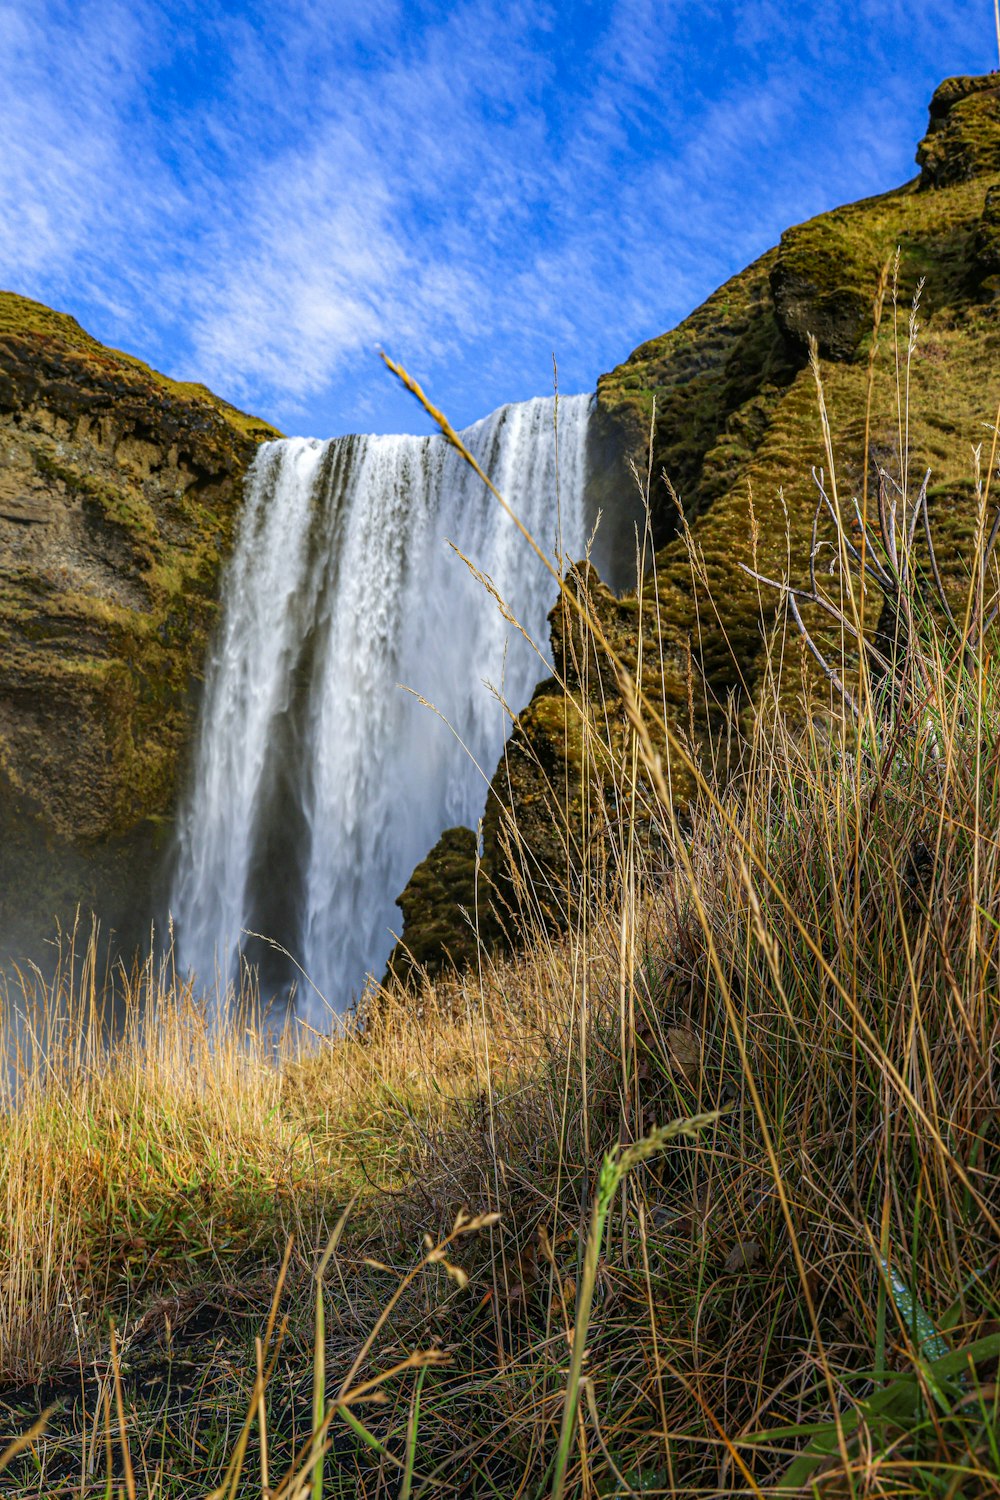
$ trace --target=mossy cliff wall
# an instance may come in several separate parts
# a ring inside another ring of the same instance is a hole
[[[96,342],[72,319],[9,293],[0,293],[0,949],[47,936],[79,906],[129,930],[148,919],[160,828],[172,811],[179,770],[189,739],[208,635],[217,606],[220,561],[230,540],[245,471],[259,443],[278,434],[196,386],[179,384]]]
[[[648,688],[681,728],[689,724],[692,653],[717,702],[754,692],[763,656],[758,592],[738,565],[755,561],[759,571],[781,579],[790,566],[803,584],[816,494],[810,471],[826,464],[807,345],[811,333],[818,341],[842,496],[860,492],[863,484],[865,400],[873,302],[880,269],[900,250],[896,311],[887,299],[876,367],[871,459],[898,473],[899,451],[893,323],[905,363],[908,315],[918,283],[924,277],[909,390],[910,474],[932,469],[931,512],[943,561],[956,577],[973,528],[973,445],[988,439],[1000,392],[1000,77],[948,79],[934,94],[928,132],[918,148],[919,176],[896,190],[835,210],[785,232],[778,245],[724,285],[676,329],[648,341],[598,383],[597,440],[604,455],[618,455],[601,477],[605,507],[634,489],[628,458],[645,473],[651,425],[656,584],[618,600],[586,580],[603,627],[627,662],[636,663],[641,638]],[[582,754],[581,720],[554,679],[540,687],[517,723],[492,785],[484,832],[483,868],[507,902],[517,890],[503,847],[503,828],[515,822],[536,856],[535,877],[558,907],[572,845],[580,843],[584,802],[611,791]],[[582,676],[571,658],[567,673],[570,689],[588,717],[609,705],[615,723],[616,683],[593,663]],[[687,548],[678,535],[677,495],[704,563],[712,604],[694,583]],[[554,659],[565,659],[560,608],[552,619]],[[408,915],[403,941],[419,936]],[[563,829],[559,806],[569,810],[569,827]]]

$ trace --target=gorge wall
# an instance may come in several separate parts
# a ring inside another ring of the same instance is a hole
[[[169,819],[191,732],[209,631],[216,614],[220,560],[231,536],[243,474],[260,441],[278,434],[199,388],[170,381],[128,356],[103,347],[68,317],[10,293],[0,293],[0,948],[30,954],[79,908],[123,929],[123,939],[133,942],[151,913],[164,819]]]

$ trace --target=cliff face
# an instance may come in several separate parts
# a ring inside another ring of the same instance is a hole
[[[737,565],[751,560],[751,537],[756,537],[759,570],[783,575],[790,533],[793,561],[803,565],[816,494],[810,471],[825,464],[814,382],[806,352],[810,332],[818,339],[841,491],[861,491],[865,398],[873,303],[879,270],[899,252],[896,308],[886,299],[873,403],[872,458],[891,468],[899,463],[894,338],[905,363],[909,312],[920,282],[919,332],[909,386],[910,471],[931,468],[937,524],[958,543],[966,532],[972,479],[970,451],[995,416],[996,392],[990,383],[1000,347],[1000,291],[997,219],[1000,182],[1000,77],[948,80],[933,95],[929,133],[918,147],[921,175],[898,190],[833,211],[784,233],[778,247],[724,286],[676,330],[643,346],[599,383],[598,398],[607,422],[617,426],[626,452],[640,448],[655,400],[653,491],[661,601],[675,639],[699,630],[706,674],[717,691],[754,683],[761,649],[756,590]],[[701,552],[721,620],[696,616],[690,569],[664,473],[674,486]]]
[[[259,443],[279,434],[221,402],[203,387],[178,384],[90,338],[74,320],[10,293],[0,293],[0,949],[26,935],[51,934],[54,918],[69,919],[78,903],[118,924],[146,920],[156,859],[157,830],[170,814],[216,607],[220,562],[230,539],[244,473]]]
[[[786,232],[777,246],[727,283],[675,329],[645,343],[598,383],[599,444],[618,461],[602,479],[604,504],[631,491],[630,456],[645,473],[650,426],[653,432],[651,508],[657,553],[656,584],[616,600],[587,580],[602,626],[634,672],[641,646],[648,689],[678,727],[692,730],[692,672],[703,673],[715,702],[744,701],[757,684],[763,650],[757,589],[739,568],[741,561],[780,579],[791,561],[794,582],[804,580],[816,493],[810,471],[826,466],[807,336],[817,337],[841,494],[860,493],[863,484],[865,402],[874,295],[881,268],[899,252],[895,308],[890,290],[885,306],[875,378],[870,460],[898,472],[899,448],[894,341],[905,365],[910,309],[920,281],[919,334],[909,377],[910,475],[932,470],[930,511],[939,541],[938,554],[958,578],[974,522],[972,446],[988,438],[998,399],[995,372],[1000,366],[1000,77],[948,79],[933,95],[928,133],[918,147],[919,176],[897,190],[835,210]],[[552,617],[554,655],[583,714],[571,708],[556,679],[542,685],[520,719],[493,781],[485,825],[483,865],[505,904],[517,900],[517,872],[505,850],[504,829],[516,825],[536,852],[535,880],[548,885],[555,913],[582,837],[584,803],[603,796],[613,807],[614,791],[585,749],[587,721],[611,704],[612,733],[626,732],[614,681],[582,652],[565,655],[566,625],[559,607]],[[694,585],[675,495],[703,560],[706,586]]]

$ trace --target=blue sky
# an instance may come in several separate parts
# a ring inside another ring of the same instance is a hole
[[[991,0],[799,0],[693,4],[683,0],[456,0],[451,5],[413,0],[231,0],[16,0],[0,1],[0,284],[72,312],[91,332],[180,378],[202,379],[227,398],[297,434],[426,429],[420,413],[377,360],[379,346],[404,362],[459,425],[507,401],[551,391],[554,353],[563,391],[584,391],[642,340],[671,326],[797,220],[909,179],[930,93],[943,76],[995,67],[996,44]]]

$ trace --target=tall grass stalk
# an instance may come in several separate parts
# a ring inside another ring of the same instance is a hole
[[[632,1169],[664,1149],[667,1143],[684,1135],[696,1137],[699,1132],[717,1121],[718,1113],[713,1113],[673,1122],[651,1133],[630,1147],[617,1149],[607,1154],[602,1162],[586,1243],[581,1281],[577,1292],[576,1313],[572,1334],[570,1359],[561,1424],[556,1451],[552,1490],[553,1500],[563,1500],[567,1466],[573,1442],[587,1337],[589,1329],[594,1289],[607,1220],[617,1189]]]
[[[641,537],[642,595],[623,632],[580,574],[554,558],[567,659],[556,661],[563,727],[579,756],[531,766],[557,829],[560,868],[548,868],[509,808],[503,826],[524,947],[514,955],[482,948],[473,971],[378,993],[333,1039],[265,1025],[251,983],[214,1017],[177,979],[148,967],[120,983],[116,1031],[105,1014],[96,959],[17,979],[0,1016],[15,1069],[0,1109],[0,1379],[22,1388],[47,1376],[78,1389],[85,1436],[69,1402],[0,1458],[11,1495],[70,1487],[74,1497],[143,1481],[154,1496],[234,1500],[256,1472],[268,1500],[350,1496],[814,1495],[1000,1497],[995,1365],[1000,1317],[996,1052],[1000,1043],[1000,700],[990,667],[996,632],[994,447],[977,493],[972,557],[939,586],[923,488],[900,461],[853,505],[824,412],[823,363],[815,357],[820,488],[815,537],[837,562],[823,578],[790,548],[787,577],[756,579],[770,660],[738,701],[718,704],[698,674],[699,641],[684,669],[662,658],[655,560]],[[201,1381],[178,1407],[142,1406],[150,1329]],[[918,333],[914,316],[897,338],[901,396],[891,421],[906,444],[906,369]],[[715,618],[696,528],[685,533],[700,619]],[[190,1332],[206,1304],[225,1311],[227,1335]],[[889,600],[890,628],[876,632],[872,598]],[[686,671],[685,705],[666,690]],[[154,1431],[161,1460],[146,1471]]]

